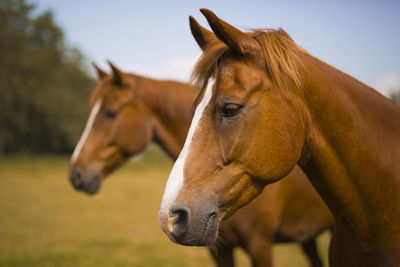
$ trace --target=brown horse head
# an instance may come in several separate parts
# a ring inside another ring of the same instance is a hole
[[[159,213],[161,227],[173,241],[186,245],[208,245],[217,239],[220,220],[230,214],[256,197],[265,185],[276,181],[290,173],[301,157],[305,138],[305,125],[297,95],[301,93],[301,86],[298,70],[298,53],[300,49],[283,30],[256,30],[250,33],[244,33],[220,19],[209,10],[202,9],[214,33],[202,28],[191,16],[190,23],[193,35],[204,52],[193,72],[195,80],[204,85],[198,99],[193,120],[183,149],[170,174]]]
[[[75,149],[71,160],[69,172],[69,178],[73,186],[77,189],[90,194],[96,193],[99,189],[102,181],[108,174],[128,160],[131,156],[143,152],[152,138],[151,120],[149,118],[150,113],[137,98],[138,90],[134,90],[138,87],[135,76],[126,74],[109,62],[113,74],[108,74],[95,65],[94,66],[99,77],[99,81],[91,96],[90,107],[91,111],[84,131]]]

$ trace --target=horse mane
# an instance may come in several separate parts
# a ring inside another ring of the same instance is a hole
[[[291,39],[291,37],[282,29],[255,29],[247,34],[257,40],[261,47],[263,55],[267,68],[267,74],[274,85],[280,88],[293,88],[298,89],[302,88],[301,78],[299,72],[299,67],[301,63],[299,56],[300,53],[307,53]],[[192,72],[191,77],[192,82],[201,88],[209,78],[214,75],[219,63],[231,50],[228,46],[217,38],[213,38],[207,45],[202,55],[197,62]]]

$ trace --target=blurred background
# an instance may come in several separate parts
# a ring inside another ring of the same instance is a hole
[[[67,181],[67,170],[69,157],[84,127],[88,114],[88,98],[97,81],[90,63],[94,62],[107,70],[107,58],[123,70],[155,78],[188,81],[191,68],[200,54],[200,50],[190,34],[187,15],[194,15],[203,26],[209,27],[198,9],[206,6],[223,19],[243,30],[256,27],[282,27],[302,46],[312,54],[369,85],[400,104],[400,2],[396,0],[367,1],[257,1],[224,0],[220,1],[187,1],[69,0],[0,0],[0,266],[107,266],[111,265],[150,266],[205,266],[211,263],[204,249],[184,247],[172,244],[158,227],[157,213],[163,190],[172,162],[155,146],[151,147],[140,161],[134,161],[113,175],[98,195],[90,197],[74,191]],[[296,245],[280,246],[275,249],[276,266],[306,266],[304,258]],[[319,249],[326,255],[328,236],[322,236]],[[248,264],[247,259],[239,253],[240,267]]]

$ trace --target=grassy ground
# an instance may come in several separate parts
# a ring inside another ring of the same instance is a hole
[[[66,174],[68,163],[67,157],[45,156],[33,158],[17,156],[0,159],[0,266],[211,266],[212,263],[205,248],[185,247],[173,244],[161,231],[158,224],[157,213],[165,184],[172,163],[152,147],[141,160],[132,162],[111,176],[105,183],[100,193],[92,197],[74,191],[67,181]],[[298,245],[278,245],[274,251],[276,266],[308,266]],[[235,256],[239,266],[249,266],[248,260],[240,250]],[[326,256],[328,236],[324,235],[319,239],[320,250]]]

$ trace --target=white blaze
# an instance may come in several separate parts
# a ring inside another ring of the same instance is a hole
[[[81,150],[84,143],[85,143],[88,136],[93,126],[94,121],[97,114],[100,109],[101,104],[101,100],[97,100],[91,111],[86,125],[83,133],[78,143],[75,148],[71,159],[71,163],[73,163],[75,161],[79,154]]]
[[[211,98],[212,94],[213,81],[211,79],[208,84],[203,98],[196,108],[188,133],[185,143],[181,151],[179,156],[174,165],[167,182],[159,212],[160,217],[168,215],[168,210],[171,203],[173,203],[181,188],[183,184],[184,178],[184,172],[185,162],[188,156],[191,149],[192,139],[198,128],[199,123],[202,119],[205,108],[208,104]]]

